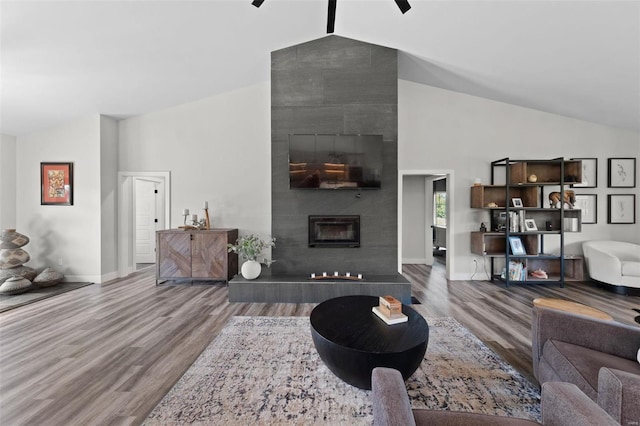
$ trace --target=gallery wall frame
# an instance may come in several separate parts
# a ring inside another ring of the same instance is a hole
[[[635,188],[636,184],[636,158],[608,158],[608,188]]]
[[[608,194],[608,224],[635,224],[636,208],[635,210],[636,202],[636,194]]]
[[[596,188],[597,186],[598,158],[571,158],[571,160],[580,160],[582,163],[582,182],[580,183],[572,184],[571,187],[578,188]]]
[[[41,162],[40,171],[41,177],[40,181],[41,185],[41,205],[51,205],[72,206],[74,201],[73,194],[74,190],[73,167],[73,162]]]
[[[574,207],[581,210],[581,224],[597,224],[597,194],[575,194],[575,200]]]

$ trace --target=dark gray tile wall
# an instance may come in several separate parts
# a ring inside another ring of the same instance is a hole
[[[307,274],[313,272],[334,271],[371,274],[393,274],[397,272],[397,56],[397,50],[336,36],[329,36],[320,39],[272,52],[271,58],[272,190],[272,233],[278,240],[272,256],[278,261],[271,266],[273,274]],[[382,188],[378,190],[289,190],[288,165],[288,135],[293,133],[356,134],[382,134],[384,142],[384,160],[382,176]],[[361,248],[309,248],[307,236],[308,215],[337,215],[356,214],[361,215]]]

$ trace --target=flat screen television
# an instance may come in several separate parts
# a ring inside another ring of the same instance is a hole
[[[291,189],[381,189],[381,178],[383,162],[383,135],[309,134],[290,134],[289,139],[289,176]]]

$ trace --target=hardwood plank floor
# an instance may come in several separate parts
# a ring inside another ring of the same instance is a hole
[[[0,314],[0,425],[43,424],[50,425],[139,424],[214,338],[232,315],[263,316],[308,316],[315,304],[231,304],[227,302],[228,291],[225,285],[191,286],[156,286],[152,269],[140,271],[125,279],[83,288]],[[426,317],[451,316],[455,318],[525,375],[531,377],[530,323],[532,300],[536,297],[559,297],[583,303],[606,311],[619,321],[634,325],[635,312],[630,308],[640,308],[640,298],[621,296],[599,289],[591,283],[572,283],[564,287],[505,287],[482,281],[447,282],[442,264],[432,266],[406,265],[402,273],[412,282],[413,294],[422,303],[413,306]]]

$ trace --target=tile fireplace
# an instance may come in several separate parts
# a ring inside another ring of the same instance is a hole
[[[324,216],[310,215],[308,223],[309,243],[309,247],[344,247],[355,248],[360,247],[360,215]]]

